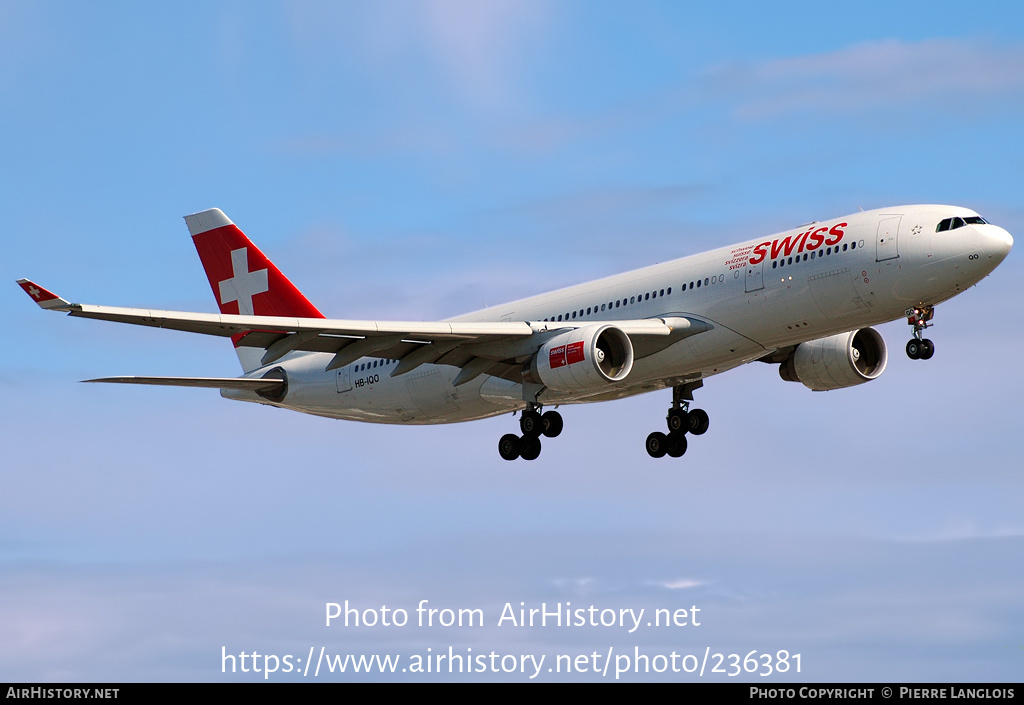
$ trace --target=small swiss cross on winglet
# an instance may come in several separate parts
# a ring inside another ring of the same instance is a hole
[[[41,308],[48,309],[58,309],[70,306],[69,302],[57,296],[48,290],[27,279],[20,279],[17,282],[21,287]]]

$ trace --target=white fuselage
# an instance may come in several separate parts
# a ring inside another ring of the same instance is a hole
[[[911,307],[936,304],[965,290],[991,272],[1007,254],[1013,242],[1006,230],[983,222],[937,233],[937,223],[949,217],[977,218],[972,210],[948,206],[906,206],[855,214],[466,314],[454,321],[526,321],[539,331],[604,322],[684,316],[709,323],[710,329],[683,339],[652,354],[638,355],[626,379],[583,393],[541,392],[536,400],[543,404],[570,404],[618,398],[672,386],[714,375],[787,347],[899,318]],[[329,417],[380,423],[434,424],[472,420],[526,408],[522,384],[483,374],[467,384],[453,386],[459,367],[428,363],[406,374],[391,376],[396,361],[367,357],[336,370],[324,371],[330,354],[298,352],[276,363],[288,374],[288,396],[277,406]],[[251,392],[224,390],[228,398],[269,403]]]

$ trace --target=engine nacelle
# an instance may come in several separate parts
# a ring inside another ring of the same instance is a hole
[[[546,385],[551,390],[568,392],[595,389],[607,384],[625,379],[633,365],[633,349],[630,339],[623,330],[611,325],[594,325],[568,331],[552,338],[543,344],[537,354],[524,365],[523,374],[527,382]]]
[[[871,327],[803,343],[797,346],[792,356],[780,365],[780,376],[787,381],[799,382],[816,392],[849,387],[869,381],[881,375],[887,365],[887,350],[881,335]]]

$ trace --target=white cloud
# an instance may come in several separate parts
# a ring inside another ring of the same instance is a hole
[[[529,49],[545,22],[547,6],[540,3],[511,0],[426,0],[415,2],[396,0],[363,5],[342,5],[335,3],[308,3],[288,5],[287,18],[291,40],[297,53],[314,73],[329,65],[360,66],[360,73],[373,73],[375,89],[385,91],[396,86],[433,92],[448,84],[465,99],[482,107],[499,108],[511,105],[516,92],[517,68],[534,54]]]
[[[935,531],[911,535],[904,540],[911,542],[954,542],[977,539],[1019,538],[1024,536],[1024,527],[1005,523],[992,528],[981,528],[976,521],[962,518],[947,523]]]
[[[854,44],[829,53],[805,55],[772,60],[756,65],[725,65],[711,70],[706,78],[712,90],[740,90],[744,95],[736,112],[740,118],[755,119],[795,114],[843,114],[888,106],[892,114],[925,111],[947,112],[988,111],[999,108],[1009,95],[1020,100],[1024,83],[1024,47],[995,45],[979,40],[943,39],[915,42],[891,39]]]
[[[514,0],[492,0],[486,3],[475,0],[433,0],[415,5],[422,15],[428,47],[462,88],[477,99],[490,104],[502,104],[507,100],[506,85],[513,78],[512,65],[519,62],[519,56],[528,55],[531,36],[542,23],[545,6],[539,3]]]
[[[698,587],[704,584],[700,581],[684,578],[661,582],[660,585],[665,588],[674,590],[679,589],[685,589]]]

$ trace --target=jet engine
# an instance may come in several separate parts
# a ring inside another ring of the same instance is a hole
[[[785,381],[799,382],[816,392],[849,387],[875,379],[884,371],[887,361],[887,350],[881,335],[872,328],[865,328],[799,344],[788,359],[780,364],[780,375]]]
[[[544,343],[534,357],[523,365],[523,376],[527,382],[546,385],[551,390],[567,392],[598,389],[603,385],[625,379],[633,365],[633,349],[630,339],[623,330],[611,325],[593,325],[587,327],[574,329],[553,337]]]

